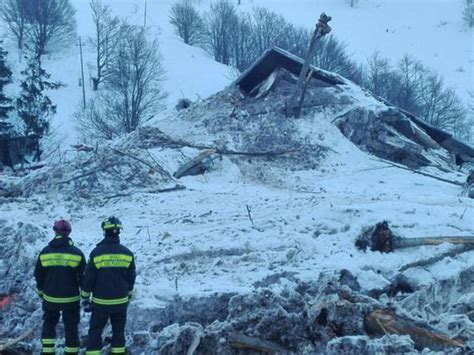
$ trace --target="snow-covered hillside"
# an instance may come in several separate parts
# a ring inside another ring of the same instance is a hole
[[[348,50],[357,62],[364,63],[376,50],[395,63],[405,53],[411,54],[444,76],[448,85],[454,88],[460,97],[467,101],[474,86],[474,76],[473,31],[466,29],[462,21],[462,0],[408,1],[360,0],[356,7],[351,8],[345,0],[242,0],[241,11],[249,11],[255,6],[263,6],[282,15],[296,25],[312,28],[319,14],[324,11],[333,16],[333,34],[348,45]],[[147,2],[147,27],[151,36],[158,39],[166,73],[164,88],[169,94],[167,102],[172,108],[178,99],[184,97],[194,100],[204,98],[222,89],[237,77],[236,70],[215,62],[211,55],[200,49],[183,44],[169,22],[169,10],[174,0],[104,0],[111,5],[115,14],[128,19],[132,24],[143,25],[145,8]],[[58,131],[61,141],[73,143],[78,141],[77,124],[72,114],[82,106],[82,88],[78,86],[81,74],[80,67],[79,46],[56,56],[45,62],[54,79],[65,83],[66,87],[50,94],[58,107],[58,113],[54,119],[53,127]],[[83,40],[93,33],[91,14],[87,0],[73,0],[77,10],[78,32]],[[93,97],[90,80],[92,68],[87,64],[93,62],[92,48],[85,46],[84,53],[86,88],[86,98]],[[12,45],[9,49],[14,68],[18,74],[23,65],[16,62],[17,52]],[[196,3],[202,12],[208,11],[210,0],[200,0]]]
[[[285,119],[270,111],[271,103],[261,98],[265,110],[255,113],[256,122],[244,127],[249,115],[242,93],[221,91],[238,76],[234,69],[217,63],[204,50],[184,45],[168,22],[168,10],[173,0],[147,0],[149,35],[158,38],[166,73],[167,107],[136,132],[87,152],[74,152],[67,157],[49,156],[44,167],[25,174],[0,175],[0,267],[0,337],[14,337],[40,324],[41,308],[31,275],[37,253],[52,237],[51,223],[60,217],[71,221],[73,242],[87,255],[101,239],[100,222],[109,215],[119,216],[123,223],[122,242],[134,251],[138,270],[135,300],[130,304],[127,343],[136,354],[185,354],[194,338],[202,339],[198,354],[216,354],[227,345],[229,330],[267,339],[290,348],[295,353],[354,353],[359,340],[375,353],[418,349],[407,336],[393,335],[371,341],[363,330],[363,312],[381,307],[391,308],[415,321],[422,321],[472,347],[474,343],[473,282],[474,250],[466,251],[422,267],[410,264],[458,250],[450,244],[403,249],[389,254],[356,248],[357,238],[383,219],[400,238],[474,235],[474,199],[467,198],[460,185],[466,181],[466,172],[443,160],[444,166],[423,168],[424,176],[374,157],[350,142],[334,124],[334,119],[359,106],[375,112],[388,107],[350,82],[336,88],[319,85],[324,94],[337,96],[337,105],[310,107],[302,118],[281,124],[292,129],[273,136],[272,118]],[[356,59],[363,62],[375,49],[395,60],[405,53],[412,54],[442,73],[463,97],[472,85],[472,32],[464,31],[461,21],[461,0],[431,1],[360,0],[357,8],[351,9],[344,0],[242,0],[242,10],[264,5],[298,24],[311,27],[322,10],[333,16],[335,36],[347,42]],[[50,73],[68,86],[50,94],[59,107],[53,123],[64,151],[79,137],[72,115],[81,104],[79,48],[75,47],[68,52],[44,60]],[[301,155],[267,156],[240,156],[234,152],[255,144],[265,132],[271,149],[278,139],[304,144]],[[232,153],[214,154],[208,172],[196,176],[172,177],[177,169],[207,147],[228,148]],[[139,25],[143,22],[145,0],[106,0],[118,14]],[[92,32],[88,1],[75,0],[80,35],[85,38]],[[401,277],[412,287],[412,291],[388,294],[387,290]],[[192,334],[179,341],[187,345],[184,352],[176,350],[185,322],[191,322]],[[183,97],[196,101],[189,110],[175,111],[175,102]],[[356,286],[339,285],[339,273],[350,276]],[[33,352],[40,347],[38,338],[23,345]],[[208,8],[209,0],[197,0],[202,11]],[[361,306],[355,313],[343,313],[342,309]],[[86,45],[85,62],[94,57]],[[91,85],[87,84],[86,97],[92,97]],[[234,104],[238,115],[227,113]],[[341,310],[341,319],[330,318]],[[80,328],[87,328],[85,316]]]

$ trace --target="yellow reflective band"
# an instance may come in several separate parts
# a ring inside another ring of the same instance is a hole
[[[40,255],[40,259],[42,267],[53,266],[66,266],[75,267],[79,266],[81,259],[80,255],[61,253],[51,253],[45,254]]]
[[[55,348],[53,347],[43,347],[42,350],[43,353],[55,353]]]
[[[121,348],[115,347],[116,348],[112,347],[111,349],[111,353],[124,353],[125,351],[125,347],[119,347]]]
[[[41,340],[42,342],[42,344],[50,344],[54,345],[56,340],[57,339],[51,338],[45,338]]]
[[[133,259],[133,257],[129,255],[121,254],[108,254],[99,256],[93,258],[93,261],[97,269],[104,267],[121,267],[128,268],[130,265]]]
[[[96,263],[96,268],[99,269],[105,267],[118,267],[127,268],[129,267],[131,263],[130,262],[122,261],[104,261],[97,264]]]
[[[91,351],[86,351],[86,355],[101,355],[101,351],[99,350],[95,350]]]
[[[81,290],[81,294],[79,294],[83,297],[88,298],[90,296],[90,292],[87,292],[83,290]]]
[[[38,289],[37,291],[38,295],[43,295],[43,291]]]
[[[72,297],[63,297],[65,298],[59,297],[52,297],[45,294],[43,296],[44,300],[53,303],[70,303],[75,302],[80,300],[80,296],[79,295]]]
[[[122,225],[120,224],[107,224],[103,226],[103,229],[106,230],[113,229],[122,228]]]
[[[128,296],[123,298],[117,299],[103,299],[92,297],[92,302],[99,305],[118,305],[126,303],[129,301],[129,297]]]
[[[79,352],[79,347],[67,347],[67,346],[64,348],[65,352]]]

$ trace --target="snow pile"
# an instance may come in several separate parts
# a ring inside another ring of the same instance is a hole
[[[36,292],[36,286],[31,275],[36,262],[36,251],[41,243],[45,243],[47,239],[44,233],[37,227],[31,224],[19,222],[12,224],[5,220],[0,220],[0,277],[1,281],[0,286],[0,339],[4,339],[19,335],[29,329],[37,329],[41,315],[41,301]],[[26,346],[25,352],[30,347]]]
[[[128,195],[140,190],[151,192],[176,186],[176,182],[171,175],[159,165],[147,151],[131,146],[125,146],[121,144],[103,145],[87,152],[78,153],[77,157],[58,165],[48,166],[29,175],[25,179],[23,185],[23,196],[27,197],[37,194],[55,194],[60,193],[68,196],[89,199],[93,197],[107,198],[118,195]]]
[[[435,344],[424,343],[418,338],[416,343],[406,334],[373,337],[365,320],[368,314],[377,309],[396,309],[403,320],[410,321],[427,329],[449,331],[456,327],[456,340],[472,342],[472,322],[462,320],[465,309],[461,307],[451,307],[443,313],[431,312],[429,324],[417,322],[415,307],[404,307],[418,299],[418,306],[429,311],[439,307],[439,301],[431,286],[410,294],[398,293],[395,298],[382,297],[378,300],[362,294],[356,278],[344,269],[341,273],[331,272],[321,275],[318,280],[305,282],[288,275],[267,287],[262,287],[249,294],[216,294],[201,298],[192,298],[185,301],[179,298],[162,310],[144,310],[131,309],[134,332],[130,340],[132,348],[139,352],[169,354],[185,353],[196,344],[196,354],[238,354],[241,339],[252,339],[257,346],[274,348],[284,353],[299,354],[323,353],[328,354],[355,353],[373,354],[394,352],[414,354],[423,349],[423,343],[433,350],[442,350]],[[452,285],[472,282],[467,276],[473,270],[446,281]],[[463,348],[446,346],[450,353],[459,354],[463,352]],[[166,326],[171,319],[176,322]],[[461,289],[469,291],[471,286]],[[424,353],[431,353],[425,349]]]

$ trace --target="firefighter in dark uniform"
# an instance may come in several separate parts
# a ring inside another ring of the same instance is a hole
[[[101,226],[104,232],[104,238],[91,253],[85,273],[81,295],[83,299],[83,306],[87,309],[92,309],[87,344],[87,355],[100,355],[102,347],[102,332],[110,318],[112,329],[111,354],[126,354],[125,343],[125,328],[127,307],[132,294],[136,276],[134,255],[129,249],[120,244],[119,234],[123,226],[117,217],[109,217],[103,221]],[[89,298],[92,292],[92,306]]]
[[[42,334],[42,354],[55,354],[56,326],[61,315],[64,323],[65,333],[65,345],[64,354],[78,354],[79,348],[78,326],[80,319],[80,288],[86,263],[83,253],[73,243],[69,236],[72,229],[70,223],[65,220],[59,220],[54,223],[55,238],[39,253],[34,273],[37,285],[37,292],[42,299],[44,312]]]

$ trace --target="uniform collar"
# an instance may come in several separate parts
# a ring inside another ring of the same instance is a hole
[[[105,244],[120,244],[120,239],[117,235],[117,237],[113,236],[105,236],[103,240],[99,243],[98,244],[98,245]]]
[[[49,245],[53,247],[59,247],[69,245],[73,245],[71,238],[65,236],[57,235],[56,235],[54,239],[51,241],[50,241]]]

